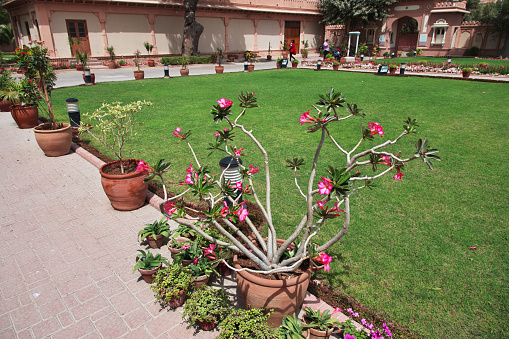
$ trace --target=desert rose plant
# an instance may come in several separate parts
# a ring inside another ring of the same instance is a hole
[[[198,159],[189,141],[191,134],[178,127],[174,130],[174,136],[188,145],[194,158],[194,163],[187,168],[183,185],[187,186],[185,193],[190,193],[208,203],[208,210],[205,217],[192,220],[184,219],[185,213],[183,207],[176,207],[169,198],[161,204],[161,210],[167,217],[193,229],[211,243],[240,252],[258,265],[260,270],[241,268],[248,271],[264,273],[287,272],[296,270],[305,260],[315,257],[335,244],[347,233],[351,218],[350,202],[352,197],[362,189],[372,187],[375,180],[387,174],[396,172],[394,179],[399,180],[403,178],[403,169],[406,163],[420,158],[433,170],[430,160],[441,160],[436,154],[438,150],[430,148],[427,140],[417,140],[414,153],[407,157],[385,150],[410,134],[416,133],[418,125],[415,120],[408,118],[404,123],[402,132],[393,140],[384,140],[383,126],[376,121],[361,125],[359,142],[351,149],[347,149],[339,144],[330,131],[329,125],[365,117],[356,104],[347,103],[341,93],[332,89],[319,97],[319,101],[314,105],[315,113],[306,112],[300,116],[296,115],[295,121],[307,126],[307,133],[320,133],[321,136],[313,156],[310,172],[306,183],[299,183],[295,173],[304,165],[304,159],[294,158],[286,164],[295,174],[296,191],[306,203],[306,210],[302,212],[302,218],[291,234],[281,245],[277,245],[278,233],[273,221],[271,202],[271,187],[270,164],[267,152],[250,128],[241,123],[242,117],[258,106],[254,93],[240,93],[239,97],[241,112],[234,117],[232,101],[221,97],[213,107],[211,112],[214,122],[227,124],[215,133],[215,141],[208,146],[210,150],[223,152],[234,160],[242,157],[244,165],[240,165],[243,182],[224,181],[224,172],[214,176]],[[263,169],[265,180],[265,201],[258,196],[254,178],[262,174],[256,164],[250,164],[244,155],[242,146],[234,143],[234,130],[244,134],[256,145],[264,160]],[[231,198],[233,190],[250,191],[257,205],[262,212],[268,228],[266,240],[250,220],[249,212],[240,200]],[[330,139],[338,153],[344,160],[343,165],[336,167],[316,168],[326,139]],[[314,238],[326,222],[339,223],[338,231],[321,244],[317,244]],[[239,230],[237,221],[245,221],[257,242],[258,246]],[[201,229],[205,226],[214,226],[226,240],[220,240],[207,234]],[[384,141],[374,146],[363,146],[368,141],[372,141],[377,137]],[[152,170],[152,178],[159,177],[157,163]],[[332,258],[322,255],[324,263],[328,264]],[[288,249],[295,244],[292,255],[288,255]],[[223,202],[224,196],[229,199],[230,205]]]

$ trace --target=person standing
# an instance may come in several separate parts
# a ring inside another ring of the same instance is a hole
[[[326,57],[328,53],[329,55],[330,53],[330,46],[329,41],[327,38],[323,45],[324,55],[322,56]]]
[[[290,47],[289,50],[290,56],[290,60],[291,62],[292,58],[295,60],[294,54],[296,54],[296,49],[295,42],[296,41],[292,40],[289,47]]]

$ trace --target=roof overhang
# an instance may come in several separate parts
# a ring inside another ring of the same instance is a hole
[[[445,8],[443,9],[434,9],[429,12],[432,13],[462,13],[467,14],[471,12],[463,9],[455,8]]]

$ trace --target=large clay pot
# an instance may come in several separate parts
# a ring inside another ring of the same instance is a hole
[[[79,71],[83,71],[84,67],[83,65],[79,64],[80,65],[76,65],[76,70]]]
[[[202,288],[206,286],[209,280],[209,277],[205,275],[197,277],[194,278],[194,289],[195,291]]]
[[[95,73],[91,73],[91,82],[94,86],[96,84],[95,81]],[[86,82],[86,78],[84,73],[82,76],[83,76],[83,81]]]
[[[389,68],[389,74],[395,75],[393,74],[395,74],[397,69],[395,68]]]
[[[298,63],[292,63],[292,68],[298,68]]]
[[[108,62],[108,68],[110,69],[114,69],[116,68],[116,64],[115,61],[112,61]]]
[[[237,289],[245,306],[251,308],[265,307],[267,309],[275,309],[268,321],[271,326],[276,327],[280,326],[284,315],[296,312],[300,309],[303,303],[309,283],[311,275],[311,270],[309,267],[308,270],[299,276],[286,280],[271,280],[258,277],[246,271],[236,271],[235,273],[237,284]],[[238,263],[236,254],[233,259],[235,268],[240,270],[242,268]],[[278,246],[282,245],[285,240],[278,240]]]
[[[215,66],[216,75],[217,74],[223,74],[224,70],[224,66]]]
[[[462,71],[462,74],[463,78],[469,78],[471,74],[471,71]]]
[[[147,241],[150,247],[153,248],[160,248],[163,244],[164,239],[163,235],[159,234],[159,236],[158,234],[155,240],[152,236],[147,236]]]
[[[253,65],[248,65],[248,71],[250,72],[254,71],[255,66]]]
[[[135,80],[140,80],[144,79],[144,71],[134,71],[134,74]]]
[[[72,132],[71,127],[69,123],[65,123],[59,124],[62,128],[51,129],[51,123],[46,123],[40,125],[33,128],[35,138],[39,146],[45,154],[47,156],[52,157],[61,156],[67,154],[70,150],[72,142]]]
[[[228,56],[228,60],[231,62],[234,62],[235,60],[235,56]]]
[[[14,103],[8,100],[4,100],[6,101],[0,101],[0,112],[9,112],[10,110],[10,108]]]
[[[17,104],[10,107],[11,115],[17,124],[20,129],[24,129],[33,128],[38,124],[38,106],[22,106]]]
[[[119,161],[115,161],[104,164],[100,169],[101,179],[102,186],[114,209],[125,211],[135,210],[143,205],[145,201],[148,187],[148,183],[144,183],[143,180],[145,178],[146,174],[135,172],[116,175],[106,174],[105,169],[108,173],[108,168],[119,164]],[[124,164],[131,162],[137,162],[140,160],[130,159],[124,160]]]
[[[339,70],[339,65],[333,65],[333,70]]]
[[[151,283],[152,283],[155,278],[155,275],[160,268],[161,268],[162,264],[160,265],[156,269],[150,270],[146,270],[138,269],[138,270],[142,276],[142,277],[145,281],[146,282],[150,284]]]
[[[147,60],[148,66],[151,67],[155,67],[155,61],[151,59],[149,60]]]
[[[189,69],[180,69],[180,72],[181,76],[189,76]]]

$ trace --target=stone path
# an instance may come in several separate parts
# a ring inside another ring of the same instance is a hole
[[[174,339],[197,338],[214,338],[219,332],[196,331],[181,320],[182,308],[167,311],[155,304],[153,293],[137,272],[132,274],[136,250],[148,248],[137,241],[137,233],[144,225],[160,218],[160,212],[148,204],[137,210],[129,212],[116,211],[111,206],[101,187],[99,171],[94,165],[75,152],[56,158],[46,157],[38,146],[31,129],[20,130],[8,112],[0,112],[0,157],[1,161],[0,192],[0,338],[137,338],[167,338]],[[238,304],[233,276],[213,281],[213,286],[223,286]],[[308,293],[304,306],[333,309]],[[166,247],[158,251],[169,258],[170,254]],[[334,317],[346,318],[342,313],[336,313]]]

